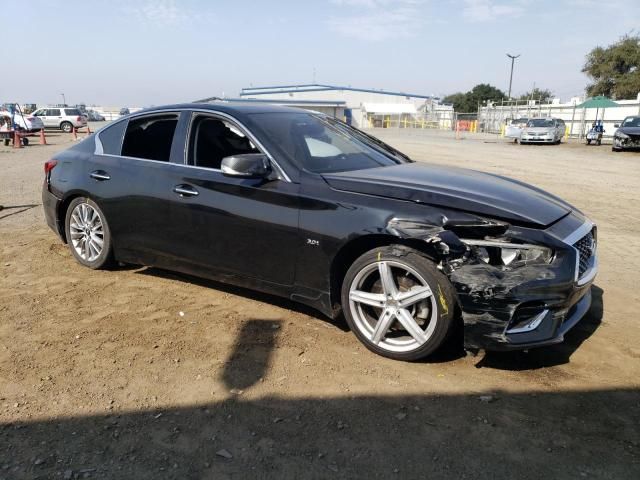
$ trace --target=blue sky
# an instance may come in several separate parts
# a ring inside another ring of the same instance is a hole
[[[513,90],[516,95],[530,89],[534,82],[564,98],[582,93],[587,80],[580,71],[586,53],[595,45],[608,45],[640,25],[640,0],[301,0],[297,1],[151,0],[0,0],[3,8],[3,42],[4,74],[0,83],[0,100],[43,103],[61,101],[60,93],[64,91],[68,103],[141,106],[191,100],[216,95],[237,96],[243,86],[311,83],[314,77],[322,83],[440,95],[466,90],[478,83],[490,83],[505,90],[508,86],[509,64],[506,52],[523,55],[516,61]]]

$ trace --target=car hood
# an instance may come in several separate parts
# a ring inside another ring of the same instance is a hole
[[[571,212],[572,207],[561,199],[528,184],[496,175],[461,168],[440,166],[418,162],[363,170],[326,174],[322,176],[332,188],[339,190],[417,202],[475,213],[484,216],[539,228],[548,226]]]
[[[617,132],[621,132],[626,134],[629,135],[640,135],[640,127],[621,127],[617,129]]]
[[[528,132],[534,132],[538,134],[541,133],[547,133],[553,131],[554,127],[523,127],[524,130]]]

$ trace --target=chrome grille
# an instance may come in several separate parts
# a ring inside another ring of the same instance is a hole
[[[595,253],[596,245],[596,237],[595,228],[588,233],[574,244],[573,245],[578,251],[579,255],[578,274],[579,279],[586,272],[589,266],[589,261]]]

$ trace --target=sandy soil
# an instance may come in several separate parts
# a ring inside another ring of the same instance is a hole
[[[40,195],[43,162],[72,143],[69,135],[49,134],[49,146],[34,145],[20,150],[0,147],[0,277],[0,479],[43,478],[391,478],[640,478],[640,362],[639,295],[635,283],[640,281],[640,153],[613,154],[609,148],[567,144],[556,146],[516,146],[491,136],[471,135],[456,141],[449,132],[391,131],[376,132],[415,158],[504,174],[533,183],[571,201],[599,223],[601,271],[593,288],[595,302],[589,315],[572,331],[563,345],[521,353],[465,357],[455,341],[426,362],[410,364],[381,359],[363,348],[340,321],[333,323],[317,313],[278,298],[149,268],[125,267],[110,271],[92,271],[81,267],[44,223]]]

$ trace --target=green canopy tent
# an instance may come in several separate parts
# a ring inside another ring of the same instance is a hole
[[[599,109],[605,110],[607,108],[615,107],[619,107],[619,104],[604,96],[596,96],[587,99],[586,101],[576,106],[576,108],[581,108],[585,109],[596,108],[596,119],[597,121]],[[603,121],[604,119],[604,112],[603,114]]]
[[[595,122],[596,120],[597,122],[599,110],[602,109],[602,120],[604,120],[604,112],[606,108],[619,107],[620,105],[612,100],[604,96],[596,96],[587,99],[582,103],[575,106],[575,108],[583,108],[583,112],[587,110],[586,109],[596,108]],[[580,137],[581,139],[585,130],[585,114],[583,113],[582,118],[582,123],[581,128]],[[573,121],[572,123],[572,131],[573,129]]]

